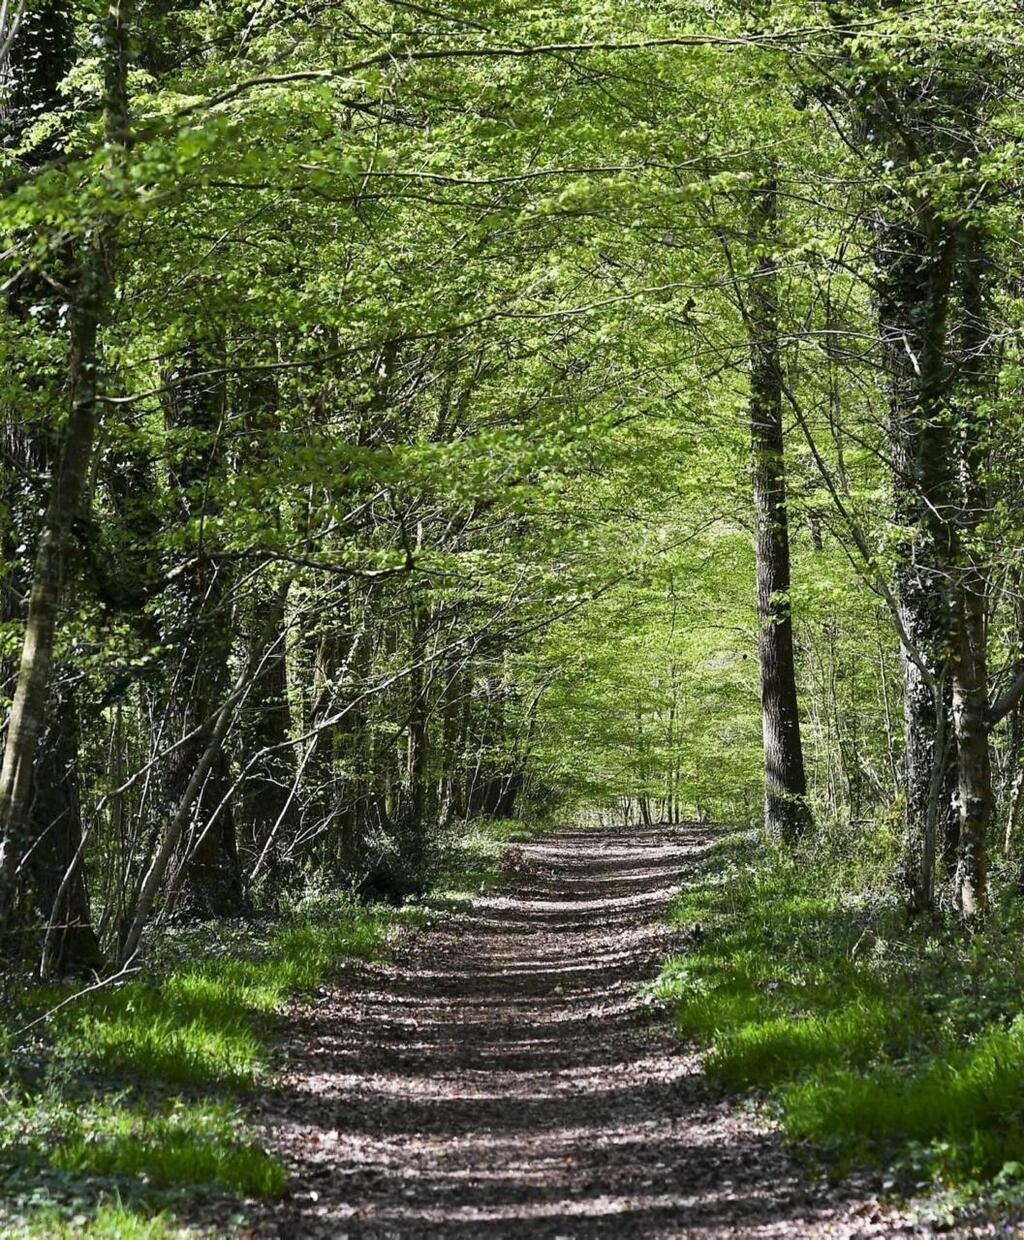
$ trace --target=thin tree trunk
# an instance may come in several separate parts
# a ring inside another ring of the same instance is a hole
[[[271,888],[280,881],[279,855],[282,842],[293,839],[298,820],[298,807],[292,794],[295,771],[294,752],[288,743],[291,726],[287,677],[287,649],[284,642],[285,604],[288,586],[278,589],[261,589],[251,609],[249,643],[257,643],[264,632],[272,632],[278,640],[248,698],[240,726],[242,766],[247,770],[239,791],[237,816],[240,833],[254,859],[266,856],[263,866],[267,871]]]
[[[1002,765],[1000,785],[1000,799],[1006,806],[1002,836],[1002,848],[1004,855],[1009,855],[1024,787],[1024,767],[1022,763],[1022,748],[1024,744],[1024,707],[1018,702],[1008,715],[1005,745],[1005,759]],[[1019,674],[1024,668],[1024,600],[1021,596],[1022,582],[1021,572],[1017,571],[1013,574],[1009,587],[1013,619],[1011,642],[1017,656],[1015,673]]]
[[[995,801],[992,784],[989,733],[985,720],[987,697],[985,575],[973,566],[964,571],[960,587],[960,633],[959,648],[954,663],[953,715],[956,729],[959,783],[959,834],[955,883],[956,902],[962,917],[969,922],[983,916],[988,906],[987,848],[995,811]]]
[[[146,925],[154,909],[159,892],[194,814],[194,808],[212,768],[222,754],[225,737],[254,678],[273,635],[267,633],[263,642],[254,645],[244,667],[219,707],[189,780],[173,812],[123,921],[119,937],[118,963],[123,966],[134,957]]]
[[[167,765],[165,783],[169,805],[178,804],[208,740],[208,721],[228,683],[234,614],[231,604],[232,574],[211,547],[205,524],[217,512],[213,496],[224,456],[223,425],[226,412],[226,385],[218,378],[203,377],[203,371],[223,359],[215,352],[189,346],[170,377],[165,413],[169,430],[185,433],[184,450],[171,456],[169,479],[182,525],[187,532],[186,562],[175,576],[169,591],[175,621],[186,620],[190,626],[168,708],[176,734],[192,738],[174,751]],[[228,755],[221,751],[209,765],[207,777],[194,806],[194,819],[182,845],[187,857],[181,883],[182,899],[189,913],[202,917],[230,916],[243,912],[245,905],[232,802],[224,795],[230,783]]]
[[[403,866],[408,872],[410,882],[414,882],[426,856],[429,808],[428,775],[430,757],[429,708],[426,671],[423,665],[430,614],[418,598],[413,602],[412,637],[410,652],[412,670],[409,677],[410,709],[408,728],[407,787],[401,822],[402,829],[400,842]]]
[[[82,824],[78,770],[79,728],[76,696],[73,685],[55,696],[55,707],[36,769],[36,785],[32,805],[33,841],[26,861],[45,931],[40,976],[99,968],[104,960],[91,920],[88,895],[82,863]]]
[[[978,401],[985,394],[988,378],[988,334],[982,285],[986,263],[977,236],[966,237],[962,267],[964,321],[959,399],[955,403],[962,454],[962,495],[958,524],[958,552],[964,564],[957,577],[959,638],[953,669],[954,719],[957,737],[960,817],[955,888],[956,905],[966,923],[984,916],[988,906],[988,841],[996,818],[988,722],[988,691],[986,602],[988,582],[976,536],[987,509],[984,469],[985,437],[978,416]]]

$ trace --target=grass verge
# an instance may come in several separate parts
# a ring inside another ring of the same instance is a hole
[[[193,1207],[204,1199],[223,1226],[243,1223],[245,1199],[277,1197],[286,1190],[286,1170],[261,1148],[245,1118],[246,1096],[272,1081],[275,1021],[291,999],[314,991],[348,960],[377,958],[400,925],[427,921],[434,906],[453,911],[502,877],[500,859],[507,847],[536,833],[519,823],[476,823],[444,843],[426,897],[401,907],[371,906],[340,896],[309,898],[276,923],[213,923],[166,933],[154,947],[146,976],[77,997],[28,1034],[19,1031],[75,993],[74,987],[36,987],[18,997],[6,1033],[0,1032],[0,1235],[35,1240],[42,1237],[132,1240],[155,1240],[194,1235],[175,1218],[176,1206],[186,1197]]]
[[[32,1236],[160,1236],[181,1234],[173,1219],[173,1204],[179,1197],[272,1198],[286,1189],[285,1170],[257,1144],[244,1119],[245,1095],[271,1078],[273,1021],[291,998],[311,991],[345,960],[377,956],[397,923],[415,913],[364,907],[352,901],[336,900],[303,905],[273,928],[218,923],[180,931],[163,939],[152,975],[78,997],[39,1026],[35,1038],[17,1031],[75,993],[71,987],[37,987],[20,997],[6,1047],[0,1108],[0,1234]]]
[[[433,877],[426,901],[431,907],[457,909],[469,903],[473,898],[505,879],[513,871],[503,866],[503,860],[514,856],[517,846],[546,833],[552,828],[545,823],[532,823],[515,820],[478,820],[448,840],[440,853],[440,862]]]
[[[682,949],[665,963],[655,994],[676,1006],[680,1030],[705,1048],[708,1073],[730,1090],[755,1089],[769,1093],[790,1139],[823,1155],[834,1169],[879,1168],[888,1187],[928,1193],[947,1211],[982,1196],[1015,1212],[1024,1201],[1024,961],[1019,953],[1024,911],[1009,891],[985,933],[967,939],[952,928],[907,919],[895,890],[875,887],[866,876],[895,871],[895,845],[878,836],[854,849],[821,846],[790,857],[748,835],[724,837],[707,855],[701,876],[673,907]]]

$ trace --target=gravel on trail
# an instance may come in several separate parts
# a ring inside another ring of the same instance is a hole
[[[564,829],[523,846],[512,879],[429,928],[406,932],[389,963],[353,969],[334,987],[295,1011],[289,1022],[285,1078],[258,1108],[264,1141],[292,1170],[290,1198],[264,1209],[245,1234],[255,1240],[522,1237],[571,1240],[688,1237],[862,1237],[930,1234],[860,1190],[818,1182],[791,1162],[777,1133],[752,1108],[712,1090],[702,1073],[700,1057],[673,1034],[670,1014],[645,1002],[639,984],[655,975],[672,939],[662,914],[714,837],[699,827]]]

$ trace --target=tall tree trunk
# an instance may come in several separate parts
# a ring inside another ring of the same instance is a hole
[[[919,912],[934,906],[937,836],[943,820],[953,809],[943,802],[955,751],[947,722],[945,697],[953,635],[950,578],[953,556],[950,519],[952,443],[946,406],[949,378],[945,352],[954,248],[944,229],[921,212],[926,224],[909,226],[889,221],[880,234],[878,253],[882,276],[879,306],[880,331],[888,387],[895,518],[903,533],[898,550],[894,585],[904,631],[915,649],[903,651],[907,873],[910,906]]]
[[[0,772],[0,926],[7,921],[17,868],[31,842],[31,797],[39,740],[45,724],[58,610],[62,594],[72,522],[78,510],[91,457],[96,415],[95,384],[97,326],[102,298],[96,284],[76,308],[72,328],[71,376],[72,384],[71,410],[39,539],[31,587],[22,656]],[[95,270],[86,277],[91,283],[98,274]]]
[[[37,751],[26,838],[27,857],[11,898],[17,912],[24,957],[35,947],[42,926],[45,947],[39,968],[44,976],[94,969],[102,962],[98,939],[91,926],[84,867],[81,863],[82,820],[78,789],[78,701],[72,686],[51,686],[45,709],[46,722]],[[0,620],[18,621],[23,615],[23,598],[29,586],[15,550],[17,531],[32,520],[26,509],[34,508],[35,487],[26,488],[26,479],[53,466],[54,446],[46,435],[18,423],[12,413],[5,428],[5,455],[11,467],[3,471],[2,488],[5,506],[19,517],[6,525],[2,539],[5,561],[10,567],[0,589]],[[15,683],[17,664],[6,658],[0,660],[4,686]]]
[[[39,742],[44,725],[50,684],[58,612],[65,580],[72,524],[79,511],[92,458],[97,418],[97,348],[100,325],[110,308],[116,255],[116,233],[113,224],[98,227],[80,256],[74,300],[69,310],[69,410],[37,545],[20,667],[0,769],[0,933],[9,922],[19,869],[31,840],[31,797]],[[104,67],[105,123],[112,179],[129,143],[127,26],[132,0],[113,0],[106,17]]]
[[[219,378],[199,377],[219,360],[205,351],[190,347],[172,376],[165,417],[172,432],[183,432],[183,448],[174,452],[169,470],[171,490],[177,502],[179,519],[186,531],[186,562],[175,576],[170,593],[173,621],[187,629],[182,657],[167,707],[172,723],[171,738],[184,741],[173,750],[166,765],[165,787],[167,806],[179,805],[211,737],[216,705],[227,689],[233,633],[230,572],[212,549],[205,522],[216,511],[214,496],[223,459],[223,423],[225,415],[225,386]],[[179,887],[185,911],[196,917],[235,916],[245,908],[232,802],[228,794],[230,779],[228,755],[223,749],[209,761],[206,778],[192,807],[193,817],[182,840]]]
[[[262,858],[271,889],[280,883],[280,847],[293,839],[298,820],[298,805],[293,793],[296,770],[293,750],[289,744],[291,725],[287,673],[287,647],[285,643],[285,608],[288,583],[277,589],[261,588],[250,607],[249,646],[261,641],[267,632],[275,634],[274,644],[250,693],[240,723],[241,763],[245,771],[239,791],[238,819],[239,831],[254,859]]]
[[[370,769],[371,761],[370,710],[362,695],[366,692],[372,669],[372,652],[373,592],[354,581],[349,585],[347,602],[349,622],[345,665],[347,708],[337,743],[345,774],[337,787],[342,804],[337,808],[337,827],[332,844],[332,865],[339,877],[349,879],[362,870],[366,835],[372,818],[373,793]]]
[[[82,856],[82,826],[78,767],[79,733],[78,708],[74,686],[66,686],[54,696],[48,734],[41,741],[32,808],[33,838],[27,861],[33,894],[47,936],[40,969],[43,977],[101,967],[104,959],[92,924]]]
[[[429,611],[420,599],[418,586],[414,586],[414,592],[410,654],[412,668],[409,678],[409,705],[406,789],[400,822],[401,832],[399,843],[401,852],[400,862],[411,884],[416,881],[426,856],[430,812],[429,797],[429,764],[430,760],[429,707],[426,669],[424,665],[429,622]]]
[[[1010,854],[1017,823],[1024,798],[1024,765],[1022,761],[1024,745],[1024,706],[1019,701],[1008,714],[1004,761],[1000,789],[1000,800],[1005,807],[1002,834],[1002,849],[1005,856]],[[1014,574],[1010,585],[1012,613],[1012,625],[1008,641],[1016,656],[1015,674],[1024,673],[1024,598],[1021,593],[1024,582],[1019,571]]]
[[[959,778],[955,713],[956,706],[955,689],[951,664],[950,675],[942,682],[942,726],[947,755],[935,777],[937,790],[934,810],[936,834],[941,855],[942,874],[948,878],[954,874],[957,864],[961,828],[958,796]],[[954,636],[954,646],[950,657],[955,660],[957,635]],[[955,634],[961,631],[955,627]]]
[[[31,811],[26,837],[28,855],[23,875],[29,889],[25,903],[33,922],[38,915],[46,928],[40,968],[44,975],[94,968],[102,961],[98,940],[91,926],[84,867],[81,863],[82,822],[78,790],[78,702],[73,688],[51,689],[44,711],[45,726],[36,756]],[[74,61],[75,14],[69,0],[45,0],[23,16],[7,67],[0,132],[4,145],[17,145],[40,116],[61,105],[60,86]],[[7,524],[3,534],[4,558],[10,568],[0,593],[0,619],[21,620],[30,583],[17,555],[18,530],[34,523],[31,515],[41,507],[34,486],[26,497],[26,479],[50,474],[59,460],[59,446],[47,429],[32,425],[15,406],[5,417],[5,455],[13,467],[3,473],[4,506],[20,518]],[[19,322],[28,319],[30,307],[45,306],[56,322],[60,296],[38,275],[23,272],[7,293],[7,308]],[[26,167],[38,167],[54,154],[53,139],[45,137],[20,157]],[[18,665],[4,658],[1,662],[4,684],[16,685]],[[56,265],[73,268],[73,251],[64,245],[54,259]]]
[[[757,264],[747,301],[746,313],[750,342],[750,415],[755,523],[759,662],[761,686],[765,787],[764,823],[768,832],[792,844],[807,830],[810,820],[799,717],[790,598],[791,572],[784,451],[783,386],[778,333],[778,271],[775,257],[768,252]],[[753,234],[760,246],[771,247],[777,238],[777,189],[771,182],[759,192],[753,211]]]
[[[959,583],[959,644],[954,660],[953,690],[958,762],[959,835],[955,884],[956,904],[964,920],[970,922],[983,916],[988,907],[987,848],[995,811],[988,727],[985,718],[987,705],[986,624],[986,583],[984,574],[974,565],[962,570]]]
[[[264,874],[272,896],[276,895],[284,879],[281,869],[282,847],[293,843],[299,820],[295,751],[290,744],[291,716],[288,689],[288,644],[286,636],[286,608],[291,579],[275,584],[260,579],[253,584],[251,597],[239,608],[247,621],[245,639],[251,659],[258,653],[253,647],[271,633],[270,646],[241,716],[239,734],[242,772],[237,815],[239,838],[250,854],[246,872],[251,875],[257,869]],[[240,378],[238,397],[245,420],[244,460],[237,460],[237,468],[256,472],[265,467],[277,447],[280,429],[279,392],[275,378],[257,374]],[[281,523],[275,497],[267,521],[276,528]]]
[[[954,404],[961,453],[961,496],[958,517],[958,553],[963,565],[957,575],[958,641],[953,667],[954,717],[957,738],[960,816],[955,898],[962,918],[969,923],[983,916],[988,907],[987,850],[995,815],[989,732],[986,605],[988,581],[976,535],[988,509],[984,472],[987,442],[978,408],[988,389],[989,330],[984,305],[983,283],[987,264],[979,239],[970,233],[964,238],[962,270],[963,326],[958,390]]]

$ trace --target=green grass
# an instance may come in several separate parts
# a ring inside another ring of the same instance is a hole
[[[286,1187],[283,1169],[249,1139],[237,1110],[225,1101],[206,1103],[170,1097],[153,1098],[143,1107],[128,1094],[70,1100],[52,1091],[10,1109],[0,1130],[5,1155],[36,1181],[48,1178],[70,1184],[85,1176],[137,1182],[147,1191],[188,1186],[190,1190],[232,1192],[244,1195],[277,1196]]]
[[[516,820],[482,820],[472,822],[444,845],[440,853],[440,861],[432,880],[427,898],[429,905],[456,908],[465,905],[482,892],[502,881],[504,876],[500,867],[501,855],[508,849],[542,834],[549,829],[545,824],[531,824]]]
[[[341,959],[368,958],[377,953],[399,914],[341,904],[302,914],[303,920],[276,932],[257,959],[214,958],[176,968],[158,982],[140,980],[81,998],[54,1025],[55,1049],[108,1076],[186,1086],[253,1087],[268,1072],[266,1018],[284,1007],[289,997],[312,991]],[[60,1001],[61,991],[41,988],[28,997],[37,1008]]]
[[[686,947],[666,963],[654,991],[677,1008],[680,1031],[705,1047],[708,1073],[731,1090],[755,1088],[771,1095],[789,1139],[812,1146],[840,1171],[858,1167],[885,1168],[890,1182],[913,1186],[980,1188],[1024,1180],[1024,962],[1019,951],[1024,918],[1019,901],[1008,897],[985,934],[968,941],[953,928],[908,921],[895,890],[872,887],[864,877],[894,866],[877,839],[863,846],[883,851],[861,866],[820,846],[791,859],[747,836],[745,861],[734,838],[709,858],[702,879],[676,903],[672,916]]]
[[[230,1107],[178,1103],[164,1113],[144,1113],[103,1104],[78,1113],[60,1135],[48,1162],[59,1170],[83,1176],[109,1176],[137,1178],[158,1189],[188,1185],[192,1190],[208,1188],[261,1197],[279,1196],[287,1184],[284,1169],[246,1137]]]
[[[378,956],[396,925],[423,913],[367,908],[348,900],[332,899],[304,905],[285,923],[269,932],[212,925],[171,937],[163,947],[171,959],[161,974],[81,996],[47,1021],[44,1043],[23,1042],[8,1055],[0,1105],[0,1164],[12,1169],[1,1183],[0,1234],[151,1237],[180,1234],[173,1219],[173,1202],[180,1193],[276,1198],[286,1189],[285,1169],[255,1143],[243,1119],[245,1094],[271,1078],[273,1018],[292,997],[315,990],[343,960]],[[15,1016],[20,1024],[55,1007],[72,992],[66,987],[38,987],[25,996]]]
[[[499,860],[504,847],[533,833],[515,823],[480,823],[448,842],[425,901],[400,908],[367,906],[338,894],[306,900],[276,927],[221,922],[166,934],[154,947],[148,975],[79,997],[44,1022],[42,1037],[0,1040],[0,1235],[16,1237],[116,1237],[120,1240],[153,1240],[187,1234],[174,1219],[176,1201],[205,1194],[274,1198],[286,1190],[285,1170],[257,1145],[244,1119],[246,1095],[272,1080],[274,1019],[293,997],[314,992],[344,961],[378,957],[399,925],[427,921],[431,904],[455,908],[501,878]],[[37,987],[23,997],[9,1019],[13,1030],[56,1008],[75,991],[71,987]]]
[[[176,1225],[172,1217],[162,1211],[146,1218],[133,1208],[118,1200],[101,1202],[94,1206],[65,1211],[50,1207],[37,1210],[29,1217],[6,1217],[0,1212],[0,1234],[11,1240],[170,1240],[186,1236],[188,1232]]]

